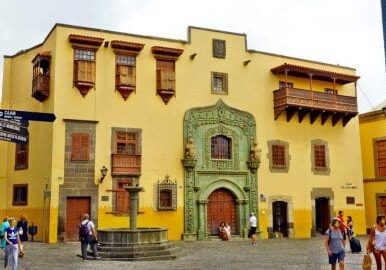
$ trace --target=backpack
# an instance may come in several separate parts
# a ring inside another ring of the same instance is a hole
[[[90,236],[90,226],[88,225],[89,221],[88,221],[84,224],[81,223],[79,230],[79,238],[81,239],[85,239],[89,234]]]

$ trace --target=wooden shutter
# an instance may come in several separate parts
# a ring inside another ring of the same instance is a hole
[[[27,143],[23,144],[16,144],[15,157],[15,169],[24,169],[28,167],[28,154],[29,144]]]
[[[377,162],[378,176],[386,176],[386,140],[376,141],[377,157]]]
[[[116,212],[126,212],[126,214],[129,210],[129,193],[124,189],[123,188],[124,185],[129,184],[125,181],[123,182],[118,182],[118,189],[116,193]]]
[[[314,151],[315,167],[320,168],[325,168],[326,166],[326,160],[325,149],[325,145],[314,145]]]
[[[83,82],[94,83],[95,81],[95,62],[91,61],[77,60],[75,62],[75,81],[78,82]]]
[[[135,67],[126,65],[117,65],[116,81],[117,85],[124,85],[131,86],[135,86]]]
[[[285,166],[285,146],[283,145],[275,144],[277,145],[272,145],[272,162],[273,166]]]
[[[85,161],[89,160],[90,145],[89,138],[89,134],[85,133],[73,133],[72,135],[72,139],[71,160],[74,161]]]

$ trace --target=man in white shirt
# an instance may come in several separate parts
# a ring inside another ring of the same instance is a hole
[[[99,259],[100,257],[98,256],[96,244],[97,243],[96,236],[96,232],[94,223],[89,219],[89,215],[87,214],[83,214],[81,224],[80,223],[79,235],[81,243],[81,251],[83,259],[88,259],[87,252],[87,248],[89,244],[93,252],[94,259]]]
[[[252,212],[251,212],[249,220],[249,224],[250,228],[249,234],[251,238],[252,242],[252,245],[255,246],[256,244],[256,236],[257,220],[255,214]]]

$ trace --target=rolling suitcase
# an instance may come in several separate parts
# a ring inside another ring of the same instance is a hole
[[[358,253],[362,251],[361,245],[359,240],[356,238],[352,237],[350,240],[350,246],[352,253]]]

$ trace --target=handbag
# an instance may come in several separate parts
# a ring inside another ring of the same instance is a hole
[[[369,254],[368,253],[364,255],[362,263],[362,269],[365,270],[371,270],[372,259],[371,258]]]
[[[248,233],[248,238],[251,238],[252,236],[251,230],[249,228]]]

